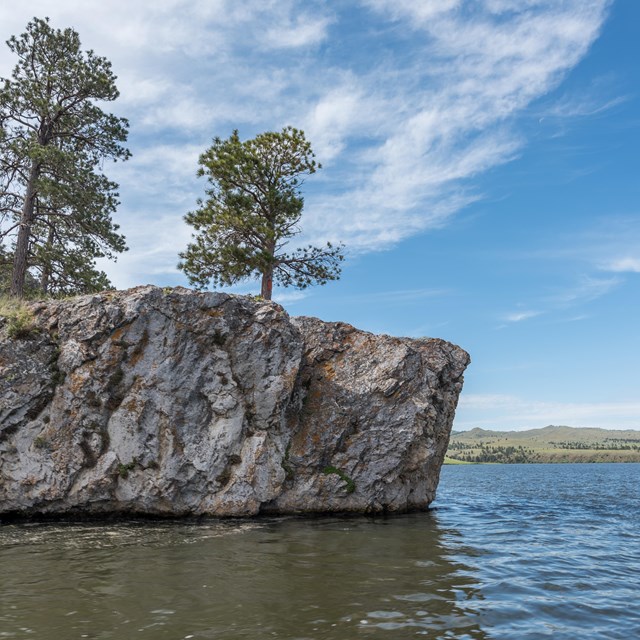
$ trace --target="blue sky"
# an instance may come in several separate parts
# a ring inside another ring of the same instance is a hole
[[[75,26],[84,44],[112,60],[122,95],[110,108],[130,120],[131,161],[106,169],[120,183],[121,205],[117,217],[131,250],[116,262],[103,265],[116,286],[187,284],[174,267],[191,234],[181,219],[203,193],[204,183],[196,178],[197,158],[215,136],[226,137],[237,127],[242,138],[291,125],[304,129],[324,168],[306,181],[302,242],[344,241],[349,251],[341,282],[301,292],[286,290],[276,296],[290,313],[345,321],[365,330],[398,335],[442,337],[466,348],[472,357],[454,428],[518,429],[556,424],[640,429],[639,317],[640,305],[640,68],[640,4],[634,0],[346,0],[342,3],[316,0],[136,0],[27,0],[0,6],[2,39],[21,32],[31,16],[50,16],[54,27]],[[0,50],[0,76],[9,75],[13,63],[8,49]],[[256,283],[234,290],[256,293]]]

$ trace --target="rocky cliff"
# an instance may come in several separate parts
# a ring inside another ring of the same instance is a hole
[[[433,500],[468,357],[459,347],[437,339],[402,339],[365,333],[343,323],[326,323],[313,318],[290,318],[279,305],[221,293],[197,293],[180,288],[168,290],[147,286],[130,290],[31,305],[33,325],[16,331],[7,318],[0,318],[0,513],[26,515],[49,514],[130,514],[244,516],[266,513],[405,511],[424,508]]]

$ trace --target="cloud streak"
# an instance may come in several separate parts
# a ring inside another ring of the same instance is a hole
[[[542,314],[542,311],[529,310],[527,311],[520,311],[511,313],[506,315],[504,319],[507,322],[512,323],[516,323],[524,321],[538,316]]]
[[[236,126],[244,136],[290,124],[305,128],[325,168],[307,184],[305,234],[301,241],[343,240],[355,254],[388,248],[411,236],[446,224],[457,211],[480,198],[475,181],[486,172],[517,157],[526,146],[517,121],[531,103],[558,86],[565,74],[581,60],[598,35],[607,14],[609,0],[511,0],[416,2],[405,0],[364,0],[334,7],[318,0],[248,0],[240,4],[227,0],[113,0],[107,4],[74,0],[26,0],[18,5],[0,7],[0,21],[5,37],[22,31],[32,15],[50,15],[54,26],[75,26],[85,45],[113,61],[123,95],[115,108],[130,119],[133,161],[117,172],[123,184],[119,221],[132,249],[111,273],[117,285],[124,286],[122,271],[139,269],[138,253],[150,259],[146,273],[174,278],[177,247],[168,247],[157,220],[171,225],[180,241],[189,234],[178,230],[183,215],[204,189],[194,178],[196,149],[204,150],[214,135],[226,136]],[[8,51],[0,48],[0,75],[7,76],[13,63]]]
[[[500,319],[504,324],[500,324],[496,329],[504,329],[510,325],[523,322],[541,316],[559,312],[564,313],[569,309],[586,305],[608,294],[622,284],[623,280],[618,277],[605,278],[582,275],[573,286],[567,288],[551,296],[542,296],[534,302],[540,309],[518,310],[504,315]],[[562,318],[561,322],[579,321],[587,317],[583,313],[567,318]],[[624,270],[629,271],[628,265]]]
[[[499,394],[463,394],[460,399],[454,428],[465,430],[477,427],[504,430],[520,430],[555,425],[587,427],[597,427],[613,429],[640,429],[640,403],[635,401],[619,402],[591,402],[585,403],[563,402],[546,402]]]
[[[640,273],[640,258],[628,256],[615,259],[611,261],[603,266],[603,270],[619,273],[629,272],[634,273]]]

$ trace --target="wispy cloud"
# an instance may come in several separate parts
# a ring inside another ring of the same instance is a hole
[[[640,273],[640,258],[632,257],[631,256],[614,259],[602,266],[603,270],[620,273],[627,272]]]
[[[492,168],[515,158],[526,143],[513,126],[514,119],[530,102],[557,86],[564,73],[579,61],[599,32],[608,3],[604,0],[585,9],[581,3],[534,2],[489,2],[480,8],[461,1],[425,3],[372,0],[364,4],[384,18],[406,23],[412,28],[406,32],[414,51],[412,59],[395,59],[396,77],[384,76],[387,83],[383,90],[373,77],[361,77],[361,101],[378,105],[378,123],[367,113],[370,129],[383,133],[383,139],[370,139],[366,151],[364,169],[356,170],[353,185],[327,201],[308,200],[313,219],[308,234],[339,236],[354,250],[369,251],[390,246],[411,235],[444,224],[450,216],[479,197],[470,180]]]
[[[454,429],[469,429],[475,427],[514,430],[543,427],[549,425],[559,425],[579,427],[598,427],[614,429],[636,428],[640,430],[640,402],[635,401],[617,402],[594,402],[584,403],[562,402],[544,402],[515,396],[498,394],[463,394],[460,399]]]
[[[501,323],[514,323],[544,314],[546,323],[571,322],[582,320],[588,317],[588,308],[591,303],[605,297],[625,285],[629,279],[628,274],[640,273],[640,261],[637,248],[640,243],[640,218],[636,216],[625,216],[608,213],[586,224],[583,229],[572,229],[571,233],[549,236],[543,239],[544,248],[527,251],[519,247],[517,253],[507,249],[502,259],[513,261],[531,262],[542,273],[552,274],[553,281],[542,286],[543,277],[536,284],[536,288],[526,290],[526,299],[517,300],[514,311],[497,317]],[[509,324],[500,324],[498,328],[504,329]]]
[[[622,279],[618,277],[604,278],[583,274],[576,281],[573,285],[565,288],[551,295],[540,295],[533,300],[538,309],[520,309],[504,315],[499,319],[502,323],[495,328],[504,329],[510,325],[523,322],[544,315],[550,317],[550,322],[570,322],[582,320],[588,317],[583,313],[574,313],[566,318],[566,312],[584,306],[606,295],[622,284]]]
[[[504,317],[504,321],[511,323],[516,323],[536,317],[542,314],[542,311],[529,310],[527,311],[519,311],[508,314]]]
[[[380,105],[372,103],[371,97],[367,97],[357,78],[349,77],[344,79],[341,85],[330,89],[322,96],[318,100],[303,118],[304,129],[309,139],[313,140],[314,150],[326,168],[335,158],[340,156],[345,149],[348,138],[363,132],[365,128],[375,120],[372,116]]]
[[[333,7],[319,0],[247,0],[241,3],[224,0],[113,0],[103,3],[74,0],[26,0],[18,5],[0,5],[0,22],[5,37],[22,31],[32,15],[50,15],[54,26],[75,26],[85,45],[112,60],[123,96],[114,108],[131,120],[131,147],[136,159],[126,167],[137,177],[122,188],[122,206],[117,216],[133,252],[155,255],[150,249],[166,243],[157,223],[158,211],[168,216],[168,203],[174,203],[172,230],[179,228],[188,201],[203,192],[194,180],[196,148],[203,150],[214,135],[226,136],[236,126],[244,136],[290,124],[304,127],[326,167],[308,184],[304,241],[342,240],[356,253],[385,249],[414,234],[446,224],[456,212],[481,197],[474,181],[483,173],[518,156],[527,145],[516,120],[532,102],[558,86],[565,74],[581,60],[598,35],[607,14],[609,0],[512,0],[413,2],[406,0],[366,0]],[[8,75],[13,63],[9,51],[0,47],[0,75]],[[149,270],[168,268],[167,277],[176,275],[163,253]],[[156,149],[162,153],[157,163],[146,161]],[[117,284],[123,286],[120,267],[112,273]],[[137,225],[146,223],[147,234],[137,234]]]
[[[462,0],[440,0],[436,3],[418,2],[411,0],[364,0],[364,4],[378,11],[384,11],[390,14],[395,19],[409,18],[416,26],[421,26],[430,20],[457,9],[463,4]]]
[[[281,304],[295,303],[307,297],[308,293],[304,291],[284,291],[276,290],[273,296],[273,300]]]
[[[565,98],[544,109],[540,117],[573,118],[577,117],[581,118],[599,115],[604,113],[628,101],[629,96],[617,96],[608,100],[602,101],[600,97],[586,96]]]
[[[332,21],[328,16],[321,17],[302,14],[300,15],[290,15],[288,21],[274,26],[267,30],[263,41],[269,48],[280,49],[292,49],[317,45],[327,38],[327,29]]]
[[[598,278],[585,275],[581,277],[577,284],[573,287],[551,297],[551,302],[556,303],[563,307],[589,302],[605,295],[621,284],[621,279],[616,277],[608,278]]]

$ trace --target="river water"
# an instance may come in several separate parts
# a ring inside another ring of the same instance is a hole
[[[429,638],[488,639],[492,638],[615,639],[640,638],[640,464],[450,466],[443,468],[437,500],[429,512],[388,518],[292,518],[213,522],[139,522],[96,524],[6,524],[0,527],[0,638],[32,638],[40,640],[107,639],[250,639],[327,640]]]

